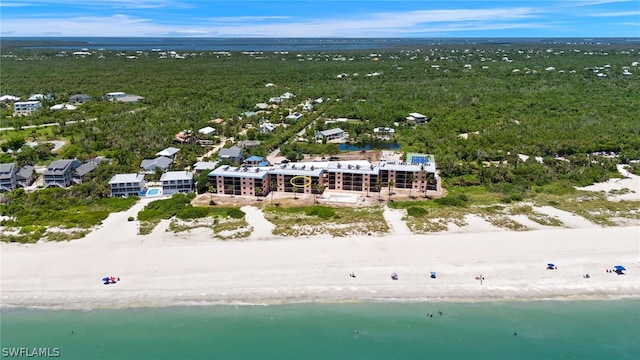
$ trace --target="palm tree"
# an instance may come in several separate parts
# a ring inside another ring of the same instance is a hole
[[[233,196],[235,195],[235,191],[234,191],[235,189],[233,185],[228,185],[226,189],[227,191],[227,193],[231,194]]]
[[[378,200],[380,200],[381,194],[382,183],[380,179],[378,178],[376,181],[375,185],[375,189],[378,193]]]
[[[213,193],[217,192],[216,191],[216,189],[214,185],[210,184],[209,186],[208,184],[208,191],[210,194],[210,205],[213,201]]]
[[[254,191],[257,198],[258,199],[261,194],[262,196],[263,188],[261,187],[256,187]]]
[[[394,180],[390,180],[387,185],[388,185],[388,196],[389,200],[390,200],[392,193],[391,189],[395,186],[395,182]]]

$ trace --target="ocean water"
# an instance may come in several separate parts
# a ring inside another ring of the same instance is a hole
[[[640,359],[640,299],[628,300],[566,302],[562,301],[470,303],[394,303],[304,304],[260,306],[229,306],[225,305],[80,311],[5,309],[1,311],[1,344],[4,357],[10,349],[49,348],[50,354],[65,359],[524,359]]]
[[[1,40],[7,44],[18,44],[27,49],[39,49],[46,48],[50,49],[73,50],[87,49],[92,50],[148,50],[159,49],[165,51],[171,50],[178,51],[326,51],[410,48],[429,46],[456,45],[475,45],[488,44],[506,46],[517,44],[617,44],[633,45],[640,43],[640,38],[636,37],[626,38],[475,38],[226,38],[160,37],[3,37]]]

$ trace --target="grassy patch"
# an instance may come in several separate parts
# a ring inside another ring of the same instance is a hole
[[[334,236],[345,236],[361,234],[366,235],[375,235],[387,233],[389,228],[383,216],[383,210],[379,207],[360,208],[338,207],[334,208],[325,206],[301,207],[281,207],[269,206],[264,209],[265,218],[275,225],[274,234],[284,236],[306,236],[326,234]]]

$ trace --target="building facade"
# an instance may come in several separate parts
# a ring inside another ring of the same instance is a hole
[[[190,192],[194,190],[193,173],[185,171],[170,171],[163,174],[160,179],[162,185],[162,189],[164,195],[170,195],[174,193],[186,193]]]
[[[52,162],[44,172],[43,177],[44,183],[46,187],[50,187],[55,186],[63,188],[69,187],[74,183],[73,178],[73,171],[83,164],[75,159],[66,159],[64,160],[59,160]]]
[[[117,174],[113,176],[109,182],[112,197],[133,196],[138,196],[142,193],[145,188],[144,174],[128,173],[130,174]]]

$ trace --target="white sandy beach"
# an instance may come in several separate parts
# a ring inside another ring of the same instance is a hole
[[[254,231],[248,239],[223,241],[211,238],[210,230],[199,229],[177,234],[165,231],[167,223],[162,223],[150,235],[137,235],[137,221],[127,221],[127,216],[134,216],[145,205],[144,200],[126,212],[113,214],[97,229],[82,239],[61,243],[40,243],[32,245],[1,244],[1,307],[26,306],[81,309],[216,303],[235,304],[264,304],[311,301],[358,301],[369,300],[438,301],[530,300],[541,299],[602,299],[640,296],[640,230],[639,226],[601,227],[552,208],[543,210],[567,224],[563,228],[539,226],[531,231],[517,232],[494,228],[479,218],[468,217],[468,226],[430,235],[415,235],[410,233],[397,211],[387,210],[385,218],[391,225],[391,233],[385,236],[334,238],[330,237],[284,238],[272,236],[270,225],[256,208],[243,208]],[[627,267],[627,275],[607,273],[615,264]],[[118,284],[104,285],[101,278],[114,275],[122,279]],[[546,270],[547,263],[554,263],[558,270]],[[400,279],[394,282],[389,277],[395,271]],[[430,271],[438,272],[436,280],[429,277]],[[482,284],[475,277],[484,276]],[[587,272],[592,278],[582,278]],[[357,278],[348,277],[353,271]]]

